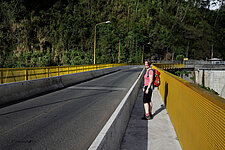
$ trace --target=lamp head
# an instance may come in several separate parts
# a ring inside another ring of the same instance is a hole
[[[107,24],[111,22],[109,21],[104,22]]]

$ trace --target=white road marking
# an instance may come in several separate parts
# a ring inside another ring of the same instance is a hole
[[[122,88],[108,87],[79,87],[75,86],[73,87],[69,87],[69,89],[85,90],[111,90],[122,91],[126,90],[126,88]]]

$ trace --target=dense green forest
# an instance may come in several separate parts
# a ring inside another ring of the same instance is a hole
[[[0,5],[0,67],[30,67],[45,66],[66,65],[93,64],[94,34],[95,25],[102,22],[111,21],[107,24],[100,24],[96,26],[96,37],[97,41],[96,50],[96,63],[118,63],[120,57],[120,63],[132,63],[141,62],[143,48],[145,53],[144,57],[149,59],[160,60],[174,60],[186,57],[190,59],[204,59],[211,58],[211,51],[213,47],[214,57],[225,59],[225,6],[223,1],[217,1],[222,3],[220,9],[216,10],[209,10],[211,0],[41,0],[37,1],[23,0],[1,0]]]

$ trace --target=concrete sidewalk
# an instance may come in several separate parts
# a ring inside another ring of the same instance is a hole
[[[153,114],[154,118],[151,120],[142,120],[143,115],[144,113],[143,102],[142,97],[143,99],[143,93],[141,89],[139,92],[139,94],[133,110],[131,116],[129,123],[122,142],[120,150],[180,150],[182,149],[179,142],[176,134],[166,109],[164,105],[160,94],[157,88],[153,92],[152,103],[153,101]]]

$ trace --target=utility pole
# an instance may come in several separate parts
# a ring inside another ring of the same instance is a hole
[[[211,60],[213,57],[213,45],[212,43],[211,55]]]
[[[118,63],[120,63],[120,39],[119,41],[119,46],[118,59]]]
[[[150,42],[143,45],[142,55],[141,62],[142,63],[143,63],[144,55],[144,46],[147,44],[152,44]]]
[[[190,41],[188,41],[188,43],[186,53],[186,58],[188,58],[188,54]]]
[[[107,22],[102,22],[95,25],[94,39],[94,63],[95,65],[96,55],[95,57],[96,47],[96,29],[97,25],[103,24],[107,24],[111,22],[109,21],[105,21]]]

